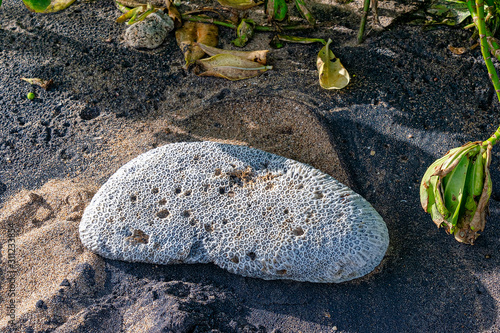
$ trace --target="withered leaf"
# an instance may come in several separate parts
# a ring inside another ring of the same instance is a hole
[[[238,80],[250,78],[257,76],[272,68],[272,66],[267,66],[229,54],[219,54],[209,58],[196,61],[197,65],[195,69],[195,74],[202,76],[212,76],[221,77],[230,80]]]
[[[467,49],[463,47],[454,47],[451,45],[448,46],[449,51],[450,51],[455,54],[460,55],[465,53]]]
[[[53,84],[53,80],[45,80],[38,78],[27,78],[21,77],[20,79],[29,83],[30,84],[39,86],[46,90],[48,90],[51,85]]]
[[[320,51],[317,58],[317,66],[319,74],[319,81],[322,88],[327,89],[341,89],[345,87],[349,83],[350,79],[349,73],[347,71],[343,66],[338,58],[336,58],[332,51],[328,48],[332,41],[333,40],[329,39],[327,43]]]
[[[242,58],[250,61],[257,62],[264,65],[266,64],[268,50],[244,51],[225,50],[213,47],[201,43],[197,43],[203,51],[210,56],[213,56],[219,54],[228,54]]]
[[[173,21],[174,23],[175,28],[178,28],[182,26],[182,18],[180,13],[177,8],[173,5],[171,0],[165,0],[166,6],[168,13],[168,14]]]
[[[255,6],[259,5],[263,3],[263,1],[259,1],[255,2],[252,0],[217,0],[221,5],[225,7],[229,7],[242,10],[251,8]]]
[[[218,29],[216,25],[196,22],[192,22],[186,21],[181,28],[176,30],[176,39],[179,46],[184,55],[186,63],[184,67],[186,70],[189,65],[202,58],[205,53],[197,43],[199,42],[209,46],[216,46],[218,42]]]

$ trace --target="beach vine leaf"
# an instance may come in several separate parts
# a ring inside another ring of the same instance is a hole
[[[329,48],[332,41],[333,40],[329,39],[325,46],[321,49],[318,55],[317,60],[317,67],[319,74],[319,78],[320,86],[325,89],[341,89],[345,87],[349,83],[350,79],[349,74],[340,61],[333,53]]]

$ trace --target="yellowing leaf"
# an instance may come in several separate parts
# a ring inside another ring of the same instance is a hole
[[[230,80],[238,80],[250,78],[257,76],[272,68],[272,66],[264,66],[261,64],[251,61],[229,54],[219,54],[209,58],[196,61],[197,65],[195,73],[200,76],[212,76],[221,77]]]
[[[203,51],[210,56],[213,56],[219,54],[228,54],[242,58],[253,62],[257,62],[264,65],[266,64],[268,50],[244,51],[240,51],[226,50],[213,47],[201,43],[197,43]]]
[[[345,87],[350,82],[350,77],[346,69],[344,68],[339,59],[334,56],[333,52],[328,48],[332,41],[333,40],[329,39],[327,43],[320,51],[317,58],[317,66],[319,74],[319,81],[322,88],[327,89],[341,89]]]
[[[255,2],[252,0],[217,0],[221,5],[225,7],[229,7],[242,10],[244,9],[248,9],[261,4],[264,2],[262,1]]]
[[[181,28],[176,30],[176,39],[179,46],[184,55],[186,62],[184,68],[188,69],[188,66],[204,56],[205,52],[200,47],[197,43],[198,42],[211,46],[216,46],[218,42],[218,29],[216,25],[196,22],[192,22],[186,21]]]
[[[60,11],[67,8],[68,7],[76,1],[74,0],[52,0],[50,5],[42,12],[45,13],[52,13]]]

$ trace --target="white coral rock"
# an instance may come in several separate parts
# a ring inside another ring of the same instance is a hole
[[[169,144],[152,150],[137,157],[122,167],[102,186],[85,211],[80,226],[80,237],[84,245],[92,251],[110,259],[161,264],[186,263],[213,263],[233,273],[264,279],[286,279],[315,282],[341,282],[360,277],[372,271],[381,261],[388,247],[389,239],[387,228],[382,218],[366,200],[330,176],[308,165],[252,148],[209,142]]]
[[[153,49],[158,47],[162,44],[169,32],[174,29],[174,23],[172,19],[162,11],[160,10],[147,16],[144,20],[131,25],[125,32],[124,38],[126,43],[130,46],[136,48],[142,48]]]

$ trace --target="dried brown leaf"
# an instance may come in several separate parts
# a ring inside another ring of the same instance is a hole
[[[37,85],[41,87],[46,90],[48,90],[53,83],[53,80],[45,80],[38,78],[27,78],[21,77],[20,79],[29,83],[33,85]]]
[[[176,31],[176,38],[179,46],[184,55],[186,62],[184,68],[188,69],[188,66],[204,56],[205,53],[197,43],[199,42],[209,46],[216,46],[218,42],[218,29],[216,25],[196,22],[184,22],[183,26]]]
[[[242,58],[250,61],[257,62],[264,65],[266,64],[268,50],[244,51],[225,50],[213,47],[201,43],[197,43],[203,51],[210,56],[213,56],[219,54],[228,54]]]
[[[467,50],[466,48],[462,47],[454,47],[451,45],[449,45],[448,48],[448,50],[455,54],[459,55],[464,54]]]
[[[197,65],[194,73],[200,76],[212,76],[221,77],[230,80],[238,80],[250,78],[257,76],[272,68],[272,66],[265,66],[256,62],[251,61],[229,54],[218,54],[209,58],[196,61]]]

